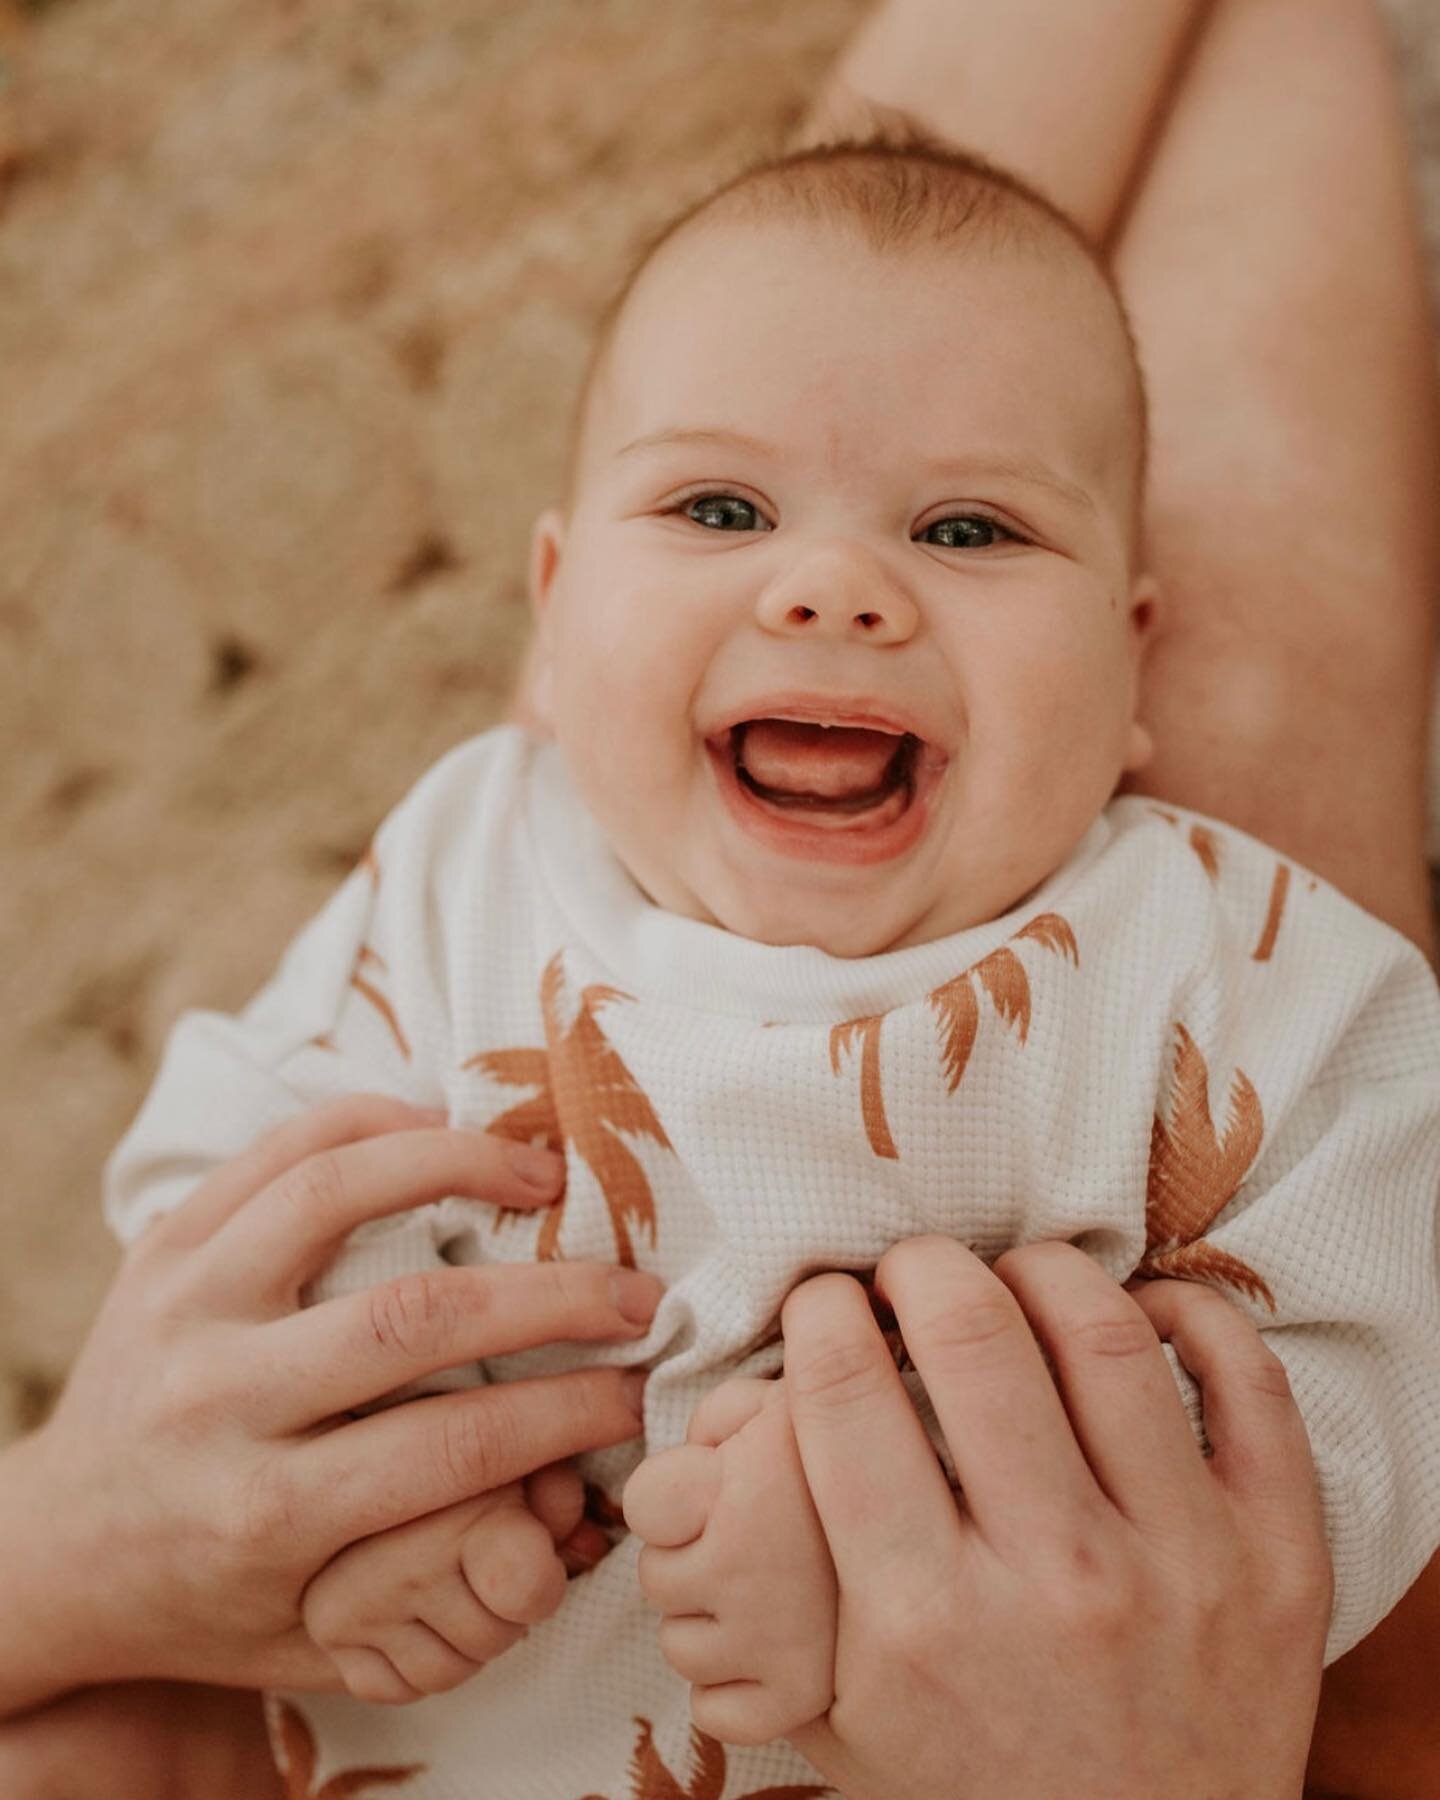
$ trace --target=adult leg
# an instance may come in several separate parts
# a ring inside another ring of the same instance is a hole
[[[1422,794],[1440,521],[1433,336],[1399,112],[1382,24],[1366,0],[1220,0],[1188,71],[1118,247],[1118,267],[1151,379],[1157,445],[1148,521],[1154,568],[1171,593],[1171,619],[1150,672],[1149,711],[1160,751],[1146,778],[1152,790],[1231,819],[1286,849],[1420,942],[1433,943],[1423,858]],[[1433,1672],[1440,1649],[1440,1557],[1391,1616],[1325,1677],[1309,1776],[1317,1791],[1391,1800],[1440,1792],[1440,1716],[1434,1707]]]
[[[1398,99],[1383,26],[1369,0],[1217,0],[1117,244],[1116,263],[1151,386],[1154,451],[1147,517],[1149,560],[1170,600],[1148,673],[1147,712],[1158,746],[1142,788],[1230,820],[1290,853],[1421,943],[1432,943],[1422,807],[1436,590],[1440,582],[1440,457],[1432,323]]]

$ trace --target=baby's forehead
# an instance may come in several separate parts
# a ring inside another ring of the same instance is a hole
[[[882,379],[893,364],[891,419],[913,417],[922,436],[927,395],[914,392],[916,347],[924,344],[919,372],[952,358],[1010,360],[1025,380],[1033,417],[1094,415],[1087,423],[1112,444],[1101,455],[1137,469],[1143,457],[1143,401],[1126,326],[1112,295],[1084,252],[1058,231],[1006,244],[904,245],[886,251],[829,224],[722,217],[693,222],[644,266],[613,313],[593,362],[577,430],[611,448],[648,414],[683,409],[687,392],[704,394],[703,410],[714,411],[713,396],[754,389],[752,362],[763,360],[765,398],[777,408],[792,407],[812,389],[827,346],[879,365]],[[1044,363],[1052,378],[1042,385],[1035,372]]]

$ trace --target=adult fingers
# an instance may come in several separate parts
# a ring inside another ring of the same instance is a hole
[[[306,1157],[386,1133],[444,1124],[444,1108],[419,1108],[389,1096],[362,1093],[344,1096],[325,1103],[264,1133],[245,1151],[229,1159],[198,1184],[185,1203],[147,1229],[145,1243],[162,1247],[191,1248],[208,1240],[239,1207]]]
[[[1237,1503],[1240,1516],[1253,1520],[1279,1544],[1294,1544],[1301,1562],[1312,1572],[1317,1558],[1325,1565],[1323,1513],[1308,1436],[1282,1361],[1266,1344],[1253,1323],[1214,1289],[1176,1279],[1136,1283],[1131,1294],[1162,1340],[1171,1342],[1182,1363],[1201,1387],[1205,1430],[1212,1449],[1208,1471]]]
[[[1113,1505],[1145,1534],[1172,1534],[1215,1506],[1215,1496],[1155,1330],[1143,1310],[1094,1260],[1072,1245],[1051,1240],[1003,1254],[993,1270],[1016,1297],[1032,1330],[1048,1350],[1071,1425],[1093,1474]]]
[[[291,1298],[330,1261],[343,1239],[358,1225],[455,1194],[512,1208],[544,1206],[559,1197],[564,1169],[559,1157],[482,1132],[434,1128],[391,1132],[307,1156],[269,1182],[249,1203],[236,1209],[201,1249],[203,1278],[210,1293]],[[553,1175],[537,1183],[529,1173],[537,1156]]]
[[[628,1440],[640,1433],[644,1375],[638,1371],[596,1368],[503,1383],[411,1401],[320,1434],[284,1458],[285,1482],[274,1481],[267,1499],[279,1532],[305,1527],[327,1555],[342,1545],[487,1492],[563,1458]]]
[[[925,1386],[953,1460],[969,1512],[988,1545],[1007,1562],[1030,1555],[1043,1534],[1073,1536],[1075,1519],[1093,1518],[1103,1502],[1024,1313],[1006,1285],[971,1251],[948,1237],[932,1236],[907,1240],[886,1253],[876,1270],[876,1292],[893,1306],[907,1350]]]
[[[958,1515],[945,1476],[902,1383],[860,1284],[845,1275],[827,1274],[809,1279],[791,1292],[782,1309],[787,1400],[806,1479],[843,1587],[882,1584],[918,1562],[927,1590],[945,1580],[945,1549],[958,1529]]]
[[[420,1271],[268,1321],[252,1339],[252,1357],[265,1359],[276,1375],[269,1383],[249,1382],[267,1408],[265,1425],[287,1433],[365,1404],[407,1383],[446,1368],[556,1342],[632,1341],[644,1335],[664,1288],[652,1274],[588,1263],[553,1262],[434,1268]],[[283,1380],[286,1371],[305,1370],[304,1383]]]

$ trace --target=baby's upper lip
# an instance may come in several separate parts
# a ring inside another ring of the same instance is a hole
[[[861,694],[787,690],[758,696],[725,709],[701,729],[705,739],[722,737],[740,723],[765,717],[881,731],[899,736],[907,733],[934,747],[943,748],[941,728],[908,703]]]

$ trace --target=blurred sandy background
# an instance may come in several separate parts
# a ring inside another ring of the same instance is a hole
[[[0,1202],[0,1440],[41,1416],[115,1262],[97,1213],[99,1166],[139,1103],[170,1022],[186,1005],[237,1006],[359,853],[382,814],[443,749],[496,720],[527,632],[523,581],[529,521],[553,494],[571,397],[593,322],[637,235],[781,135],[799,114],[866,0],[0,0]],[[1440,9],[1433,0],[1392,0],[1422,144],[1433,228],[1440,240]]]

